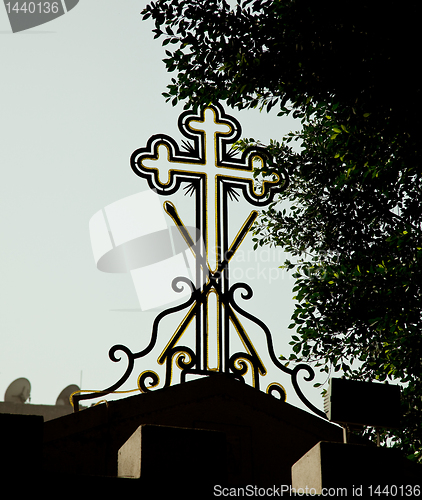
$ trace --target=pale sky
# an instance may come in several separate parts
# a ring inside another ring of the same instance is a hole
[[[108,351],[114,344],[125,344],[135,352],[147,346],[156,312],[141,312],[130,274],[106,274],[96,269],[88,228],[91,217],[106,206],[147,189],[147,183],[132,172],[128,161],[133,150],[145,146],[150,135],[164,133],[180,140],[176,122],[183,106],[173,108],[161,95],[170,79],[162,62],[164,51],[159,40],[153,40],[151,20],[143,21],[140,13],[147,2],[136,0],[81,0],[73,10],[49,23],[18,33],[12,33],[5,8],[0,4],[0,58],[1,62],[0,123],[1,138],[0,159],[2,181],[0,185],[1,229],[0,400],[11,381],[22,376],[31,381],[31,404],[54,404],[64,386],[82,383],[82,389],[101,390],[116,382],[126,368],[125,361],[114,363],[108,358]],[[241,246],[231,270],[232,276],[251,285],[254,291],[253,299],[242,302],[242,307],[264,321],[272,332],[276,353],[288,356],[291,331],[288,327],[293,309],[292,291],[293,279],[277,268],[284,260],[283,252],[267,248],[255,253],[249,236]],[[298,125],[292,120],[278,118],[274,110],[270,115],[257,111],[236,111],[225,109],[241,122],[244,137],[253,137],[265,142],[271,138],[278,139]],[[265,354],[264,335],[251,331],[251,337],[270,373],[261,380],[264,388],[271,382],[280,382],[288,390],[288,402],[303,408],[290,386],[289,378],[271,365]],[[161,351],[158,347],[151,356],[137,361],[135,374],[122,389],[136,389],[136,375],[147,369],[160,370],[156,360]],[[317,407],[322,408],[321,390],[312,388],[314,382],[301,384],[306,395]],[[167,321],[169,331],[162,334],[159,343],[166,344],[177,325]],[[183,196],[177,194],[173,201],[184,204]]]

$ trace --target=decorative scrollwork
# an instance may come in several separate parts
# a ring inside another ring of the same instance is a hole
[[[292,384],[298,396],[303,403],[311,410],[318,415],[323,418],[327,418],[324,412],[321,411],[312,404],[308,400],[303,393],[299,386],[297,378],[300,371],[305,370],[308,374],[308,376],[303,378],[307,383],[313,380],[315,376],[314,370],[308,365],[302,363],[293,368],[291,376]]]
[[[246,358],[247,360],[247,354],[243,353],[235,353],[230,359],[230,369],[235,373],[242,376],[242,377],[247,373],[248,369],[248,365],[245,361]]]
[[[149,392],[151,388],[157,387],[159,383],[160,379],[157,373],[151,370],[148,370],[143,372],[139,375],[137,383],[139,390],[143,393]],[[147,388],[146,381],[148,379],[152,379]]]
[[[266,390],[267,394],[272,394],[275,392],[279,394],[281,402],[285,402],[287,399],[287,394],[285,389],[281,384],[274,382],[270,384],[269,384]]]
[[[309,382],[313,380],[315,376],[314,370],[308,365],[302,363],[291,369],[283,365],[277,358],[274,351],[271,333],[264,323],[238,306],[234,298],[234,294],[236,290],[241,289],[245,290],[241,294],[242,299],[249,300],[253,294],[251,287],[244,283],[235,283],[230,290],[230,303],[235,310],[240,314],[261,327],[265,334],[267,343],[268,352],[273,363],[281,370],[286,373],[290,374],[293,387],[301,401],[312,411],[323,418],[326,418],[326,415],[312,404],[305,396],[299,386],[298,379],[298,374],[301,370],[305,370],[307,373],[307,377],[303,377],[305,381]]]
[[[252,374],[253,386],[259,389],[259,372],[257,364],[255,357],[248,353],[236,353],[230,357],[229,364],[230,370],[235,374],[243,377],[247,373],[248,369],[248,362],[252,369]]]
[[[176,360],[176,365],[182,370],[187,370],[195,366],[196,357],[193,351],[189,348],[185,346],[185,347],[174,350],[173,359],[177,353]],[[186,362],[186,357],[188,359]]]
[[[180,293],[184,291],[184,287],[179,285],[183,283],[187,284],[190,287],[191,291],[191,295],[190,299],[192,299],[192,295],[193,295],[195,291],[195,287],[191,280],[185,277],[178,277],[173,279],[172,284],[172,288],[175,292]]]
[[[229,303],[237,313],[254,323],[261,328],[265,335],[267,343],[268,352],[272,361],[278,368],[286,373],[292,373],[292,370],[281,364],[277,358],[274,351],[271,333],[267,326],[260,320],[251,314],[242,309],[237,303],[234,297],[235,292],[240,289],[244,289],[240,296],[245,300],[249,300],[253,295],[252,287],[245,283],[236,283],[230,288],[229,295]]]
[[[219,372],[245,383],[244,377],[250,367],[252,372],[253,386],[259,390],[260,377],[268,373],[239,318],[245,318],[260,328],[264,334],[270,359],[283,373],[290,376],[292,384],[301,401],[319,416],[326,416],[307,400],[299,386],[298,375],[305,372],[304,381],[312,381],[315,375],[312,368],[304,364],[291,368],[283,365],[275,354],[271,333],[263,322],[239,306],[235,297],[237,290],[244,301],[253,297],[252,287],[245,283],[229,284],[229,263],[246,237],[258,215],[256,209],[250,212],[231,243],[229,239],[229,200],[239,200],[241,195],[251,206],[262,207],[272,202],[275,195],[287,187],[288,179],[286,172],[258,184],[254,174],[254,160],[260,161],[263,168],[271,160],[264,149],[252,146],[239,154],[230,146],[242,136],[239,121],[228,115],[218,103],[199,110],[186,110],[179,117],[178,128],[186,139],[180,148],[174,139],[164,134],[152,135],[145,147],[137,149],[131,156],[131,167],[136,175],[143,178],[158,195],[170,196],[184,186],[185,193],[193,197],[195,208],[194,238],[191,228],[185,225],[174,204],[167,199],[163,205],[165,213],[171,218],[195,260],[194,282],[184,276],[174,279],[171,286],[174,292],[182,292],[187,286],[191,289],[189,298],[181,304],[167,309],[157,315],[153,323],[149,344],[137,353],[122,345],[116,345],[110,349],[109,356],[113,362],[119,362],[124,354],[127,358],[127,367],[121,378],[107,389],[82,396],[76,394],[73,400],[93,398],[113,392],[127,380],[133,371],[135,360],[147,356],[156,346],[161,322],[171,315],[185,311],[184,316],[157,360],[159,365],[165,365],[165,388],[171,384],[173,365],[180,369],[180,381],[184,383],[187,375],[214,375]],[[216,322],[217,368],[210,368],[208,347],[210,338],[209,325],[209,295],[215,292]],[[138,376],[138,389],[146,393],[160,384],[158,373],[147,369]],[[195,325],[195,349],[179,344],[189,325]],[[230,338],[233,328],[245,347],[245,352],[232,353]],[[286,398],[286,392],[283,386],[275,382],[267,386],[267,394],[278,394],[283,402]],[[211,255],[210,249],[215,250],[215,255]]]
[[[182,374],[191,370],[196,366],[197,358],[193,350],[186,346],[180,346],[178,347],[174,347],[165,351],[165,356],[160,358],[160,364],[166,363],[166,378],[164,387],[167,387],[171,385],[173,368],[173,363],[174,359],[177,367],[182,370],[181,379],[183,378]]]

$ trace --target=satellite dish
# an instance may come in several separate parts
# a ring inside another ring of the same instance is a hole
[[[71,406],[70,399],[71,394],[75,392],[75,391],[79,391],[80,389],[77,385],[73,384],[71,384],[62,390],[58,397],[56,401],[56,406]]]
[[[31,385],[28,379],[24,378],[18,378],[9,385],[5,393],[4,400],[6,402],[10,402],[23,404],[30,397]]]

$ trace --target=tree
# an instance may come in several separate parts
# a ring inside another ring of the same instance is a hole
[[[265,146],[274,159],[269,168],[256,174],[266,176],[279,171],[288,172],[289,186],[269,208],[262,213],[254,232],[256,245],[280,245],[293,256],[285,264],[295,275],[296,306],[290,327],[297,330],[291,341],[293,352],[286,362],[313,361],[325,372],[342,370],[347,377],[363,380],[397,381],[403,384],[403,427],[383,434],[410,457],[422,461],[422,336],[421,294],[422,280],[422,184],[420,149],[421,86],[416,62],[421,46],[416,27],[420,2],[412,1],[397,9],[397,2],[388,0],[374,8],[373,2],[359,0],[352,2],[315,2],[311,0],[239,0],[234,8],[224,0],[159,0],[149,4],[143,12],[144,18],[152,17],[155,21],[155,37],[164,37],[167,70],[176,74],[163,95],[174,104],[184,99],[187,106],[198,106],[222,100],[238,108],[260,107],[269,111],[276,106],[280,116],[291,114],[301,119],[302,129]],[[245,140],[237,145],[241,148],[259,141]],[[301,147],[299,152],[290,146],[297,140]]]

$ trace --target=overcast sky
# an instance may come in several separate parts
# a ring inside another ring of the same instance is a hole
[[[151,21],[142,21],[140,12],[147,2],[136,0],[81,0],[73,10],[49,23],[18,33],[12,33],[5,8],[0,4],[0,58],[1,62],[0,123],[1,136],[0,159],[2,178],[0,185],[1,231],[0,399],[13,379],[27,377],[32,384],[31,403],[52,405],[65,385],[82,383],[82,389],[103,389],[116,381],[125,369],[125,362],[113,363],[108,357],[108,351],[114,344],[124,344],[136,352],[148,344],[153,320],[157,312],[141,312],[130,274],[106,274],[96,268],[90,241],[89,221],[95,213],[114,202],[147,189],[146,182],[133,174],[129,164],[130,155],[136,149],[144,146],[151,135],[164,132],[178,140],[177,119],[183,108],[167,105],[161,94],[170,78],[165,69],[161,42],[153,39]],[[239,251],[232,268],[234,275],[252,286],[255,297],[241,306],[265,322],[272,331],[277,354],[289,355],[289,321],[293,308],[292,292],[293,280],[277,268],[284,260],[283,252],[266,249],[254,254],[249,236]],[[255,137],[264,142],[281,136],[298,126],[292,121],[257,111],[235,111],[226,109],[242,124],[243,137]],[[288,401],[301,407],[284,374],[272,368],[264,353],[265,348],[263,332],[254,337],[251,330],[252,339],[270,372],[261,383],[264,388],[271,382],[278,381],[288,389]],[[148,359],[138,360],[134,376],[123,388],[136,388],[136,375],[147,369],[159,370],[156,360],[161,351],[159,346]],[[310,384],[302,384],[308,397],[321,409],[322,401],[319,391]],[[159,344],[165,345],[176,327],[167,322],[168,331],[160,335]],[[181,196],[177,195],[173,201],[182,204]]]

